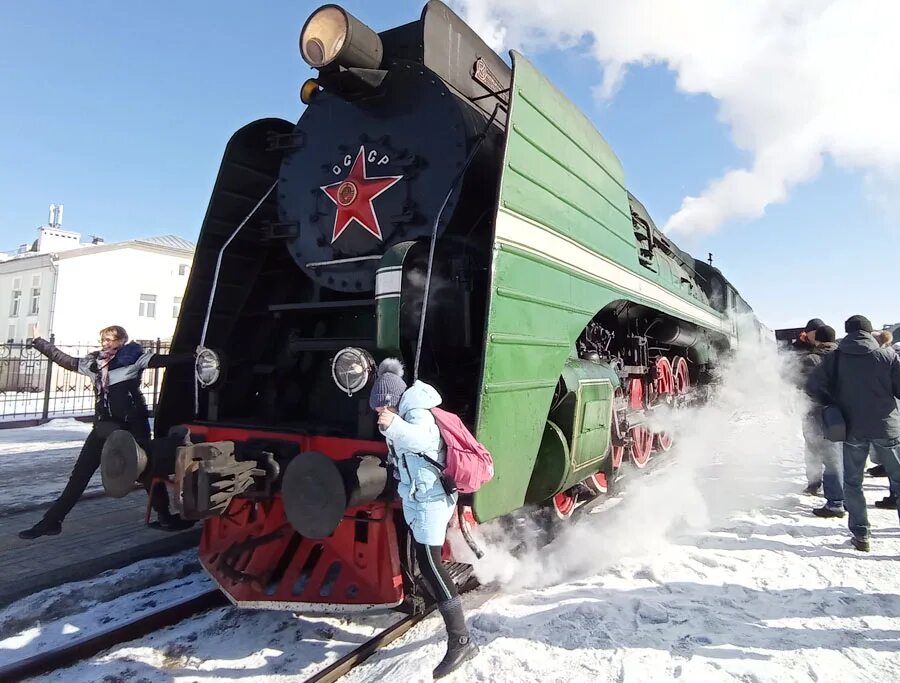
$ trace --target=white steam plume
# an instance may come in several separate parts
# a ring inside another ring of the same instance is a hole
[[[720,524],[738,510],[753,510],[797,486],[786,475],[786,470],[796,470],[801,449],[800,422],[808,404],[794,383],[793,359],[778,355],[772,345],[742,346],[736,356],[723,364],[715,394],[706,402],[656,419],[676,438],[676,446],[668,453],[654,455],[660,465],[647,476],[630,476],[618,505],[562,525],[557,537],[546,547],[537,548],[541,533],[537,527],[523,527],[512,535],[497,522],[476,528],[476,535],[485,544],[486,556],[475,561],[458,538],[451,537],[455,552],[473,562],[479,581],[501,585],[506,590],[552,585],[592,576],[627,559],[645,558],[670,543]],[[521,552],[520,543],[530,548]]]
[[[676,75],[678,88],[687,93],[707,93],[719,102],[719,118],[730,127],[734,144],[753,155],[749,168],[731,170],[710,182],[699,196],[685,198],[679,211],[669,218],[664,229],[686,233],[713,232],[729,219],[760,217],[769,204],[784,201],[793,186],[816,178],[826,158],[843,167],[860,170],[880,184],[889,183],[896,192],[900,165],[900,41],[896,38],[900,19],[900,2],[889,0],[561,0],[529,3],[518,0],[457,0],[453,3],[493,48],[517,48],[528,54],[544,48],[585,46],[603,69],[602,83],[595,90],[599,98],[612,98],[631,64],[666,64]]]

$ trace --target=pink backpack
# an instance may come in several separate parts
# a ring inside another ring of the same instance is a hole
[[[438,408],[432,408],[431,412],[434,417],[446,447],[446,464],[442,472],[451,477],[460,493],[473,493],[492,478],[494,473],[493,462],[490,452],[476,439],[457,415]]]

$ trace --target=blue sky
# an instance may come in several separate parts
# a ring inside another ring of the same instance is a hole
[[[277,116],[296,120],[302,111],[297,88],[312,73],[299,57],[296,37],[305,19],[319,3],[275,0],[260,4],[225,1],[127,3],[96,1],[88,3],[50,2],[0,3],[0,220],[0,251],[33,240],[51,202],[65,203],[65,228],[111,240],[170,233],[196,238],[224,146],[232,131],[255,118]],[[730,222],[714,235],[676,236],[676,242],[699,257],[713,251],[714,259],[770,327],[788,326],[819,315],[840,330],[840,321],[856,311],[869,315],[875,324],[900,321],[891,282],[900,240],[896,219],[868,201],[863,176],[827,165],[818,180],[794,190],[786,203],[771,206],[760,220]],[[748,162],[747,155],[733,146],[727,128],[717,119],[717,104],[710,96],[680,94],[665,67],[631,68],[615,98],[601,104],[590,91],[601,80],[597,64],[578,51],[544,51],[528,55],[595,123],[622,159],[630,189],[646,204],[659,225],[680,207],[683,196],[700,193],[709,180]],[[343,6],[377,30],[415,19],[422,3],[416,0],[345,2]]]

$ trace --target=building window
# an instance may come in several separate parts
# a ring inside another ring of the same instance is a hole
[[[141,294],[140,297],[139,311],[138,316],[140,317],[155,318],[156,296],[157,295]]]
[[[186,264],[180,264],[178,268],[178,272],[179,276],[183,276],[187,275],[188,269],[188,265]]]
[[[39,306],[41,289],[38,287],[33,287],[31,290],[31,297],[29,311],[29,315],[37,315],[39,311]]]
[[[22,293],[20,289],[13,289],[11,295],[11,299],[9,317],[17,317],[20,311],[21,297]]]
[[[180,313],[181,305],[182,301],[182,297],[176,296],[173,301],[173,312],[172,317],[177,319]]]
[[[36,323],[29,323],[27,329],[27,336],[26,343],[30,343],[35,337],[36,327]]]
[[[8,325],[7,344],[11,344],[15,342],[16,329],[16,325],[12,324]]]

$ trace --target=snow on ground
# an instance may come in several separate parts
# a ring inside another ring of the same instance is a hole
[[[225,606],[178,625],[99,656],[92,661],[46,676],[42,680],[69,683],[94,683],[98,681],[178,681],[204,683],[215,681],[262,681],[271,682],[302,681],[329,665],[400,618],[395,613],[352,618],[297,616],[287,612],[247,611]]]
[[[91,425],[71,418],[53,420],[41,426],[15,429],[0,429],[0,516],[52,502],[63,489],[85,438],[91,429]],[[94,476],[88,487],[87,492],[102,490],[99,473]]]
[[[482,654],[447,681],[597,681],[601,682],[686,681],[879,681],[900,680],[900,542],[896,514],[874,510],[875,542],[872,554],[858,554],[847,546],[844,523],[821,520],[809,514],[815,500],[793,494],[768,497],[758,509],[735,514],[727,524],[703,533],[682,536],[626,558],[599,533],[593,548],[585,546],[584,554],[607,552],[611,560],[595,575],[538,588],[487,587],[502,591],[477,609],[468,610],[470,628]],[[440,619],[434,618],[375,656],[345,679],[349,683],[368,681],[426,681],[443,654],[445,640]],[[872,501],[884,494],[884,487],[872,485],[867,497]],[[802,486],[801,468],[794,467],[793,483]],[[466,597],[465,603],[478,602],[478,594]]]
[[[872,508],[873,552],[860,554],[849,547],[845,520],[822,520],[810,514],[823,500],[797,494],[804,486],[799,397],[779,380],[782,369],[762,351],[740,360],[724,376],[716,401],[678,415],[657,417],[680,438],[675,452],[656,457],[661,465],[632,475],[617,499],[563,529],[550,546],[511,553],[512,546],[534,539],[525,524],[514,534],[488,524],[478,530],[489,552],[475,567],[485,587],[465,596],[469,625],[482,653],[446,681],[616,681],[745,681],[775,683],[830,680],[900,681],[900,532],[896,513]],[[49,678],[61,681],[301,681],[396,616],[343,620],[222,608],[112,650]],[[446,646],[440,617],[434,615],[347,676],[345,681],[428,681]],[[866,493],[870,503],[885,495],[884,479],[866,479]],[[36,635],[0,643],[8,648]],[[56,619],[52,634],[66,630]]]
[[[66,584],[41,591],[13,603],[0,611],[0,665],[35,654],[49,647],[61,644],[65,636],[95,630],[127,618],[135,612],[153,608],[157,602],[169,603],[210,588],[211,581],[202,571],[194,549],[173,556],[143,560],[121,569],[104,572],[93,579]]]
[[[350,618],[296,616],[288,612],[240,610],[231,606],[213,610],[135,642],[129,643],[74,667],[45,676],[39,680],[90,683],[128,681],[211,681],[234,680],[264,669],[266,681],[303,680],[401,618],[396,613]],[[130,620],[134,617],[207,591],[214,583],[200,569],[191,551],[175,557],[149,560],[107,574],[99,580],[57,587],[20,601],[0,613],[0,666],[18,661]]]

